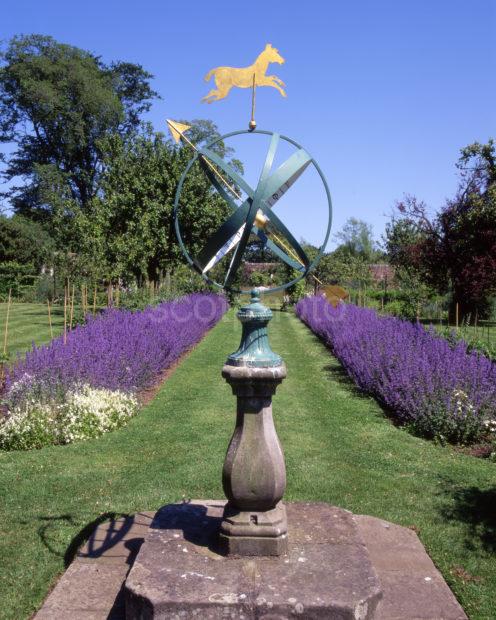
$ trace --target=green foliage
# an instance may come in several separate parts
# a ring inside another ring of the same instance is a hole
[[[351,216],[346,222],[341,230],[335,236],[341,243],[339,247],[344,255],[354,257],[359,257],[369,263],[374,262],[377,256],[377,249],[373,238],[372,225]]]
[[[254,271],[250,274],[250,278],[249,282],[250,286],[254,287],[271,286],[271,282],[269,273],[264,272]]]
[[[8,159],[4,174],[7,180],[22,176],[27,184],[14,187],[6,193],[17,212],[46,219],[57,211],[70,219],[76,208],[84,208],[97,193],[99,173],[102,166],[100,139],[111,134],[126,135],[137,127],[141,113],[149,109],[151,100],[157,95],[149,86],[151,76],[141,66],[118,61],[107,66],[95,55],[75,47],[59,43],[49,36],[35,35],[13,37],[0,55],[0,142],[15,142],[18,148]]]
[[[31,292],[36,284],[40,270],[43,265],[53,265],[53,244],[45,229],[39,224],[21,216],[15,215],[11,217],[0,216],[0,299],[6,299],[10,288],[15,298],[24,298],[27,292]]]
[[[330,254],[323,254],[320,259],[318,265],[310,272],[316,277],[309,276],[307,279],[307,284],[313,287],[314,291],[316,291],[318,287],[318,279],[326,284],[335,280],[335,274],[333,268],[332,259]],[[314,261],[320,251],[320,249],[303,241],[302,246],[311,263]],[[289,269],[286,269],[286,273],[289,277],[291,273]]]
[[[306,284],[304,279],[302,279],[297,282],[286,289],[285,293],[289,298],[289,305],[295,305],[301,298],[305,296],[306,290]],[[289,280],[293,279],[299,276],[300,272],[296,270],[292,270]]]
[[[89,272],[109,281],[120,279],[125,283],[151,281],[157,282],[167,270],[174,271],[184,260],[177,243],[173,223],[173,205],[179,179],[192,154],[188,148],[179,148],[159,133],[154,133],[148,125],[141,132],[124,139],[116,134],[103,141],[105,169],[101,182],[102,196],[95,197],[84,212],[79,212],[76,222],[79,241],[79,257]],[[206,239],[220,224],[227,215],[228,207],[218,195],[212,192],[210,182],[197,163],[192,169],[184,185],[181,204],[181,225],[184,242],[193,255],[203,248]],[[207,124],[214,135],[218,135],[215,125]]]
[[[53,244],[46,230],[39,224],[21,216],[15,215],[11,218],[0,215],[0,263],[12,261],[22,265],[30,265],[33,273],[38,273],[42,265],[51,262],[52,254],[54,249]]]
[[[397,211],[386,229],[385,241],[390,262],[410,278],[442,294],[450,290],[452,294],[451,314],[453,319],[455,304],[459,306],[460,316],[478,313],[479,318],[490,315],[490,299],[496,292],[496,188],[496,146],[492,139],[486,144],[475,143],[463,149],[457,166],[460,171],[460,185],[456,196],[447,202],[433,218],[429,216],[426,205],[412,196],[407,196],[397,206]]]
[[[24,301],[33,302],[45,302],[48,300],[53,301],[54,295],[53,277],[46,275],[42,275],[37,279],[35,284],[30,291],[25,291],[23,298]]]
[[[441,335],[447,339],[450,344],[454,347],[462,340],[467,345],[467,351],[474,351],[483,355],[496,362],[496,342],[485,340],[479,336],[476,335],[473,330],[469,330],[467,326],[463,325],[457,330],[449,326],[442,327],[438,330]]]
[[[13,261],[7,261],[9,262],[0,263],[0,299],[7,299],[10,290],[12,298],[19,298],[22,294],[23,288],[28,285],[32,285],[34,279],[33,272],[33,266],[30,264],[23,264]]]
[[[334,275],[333,281],[340,284],[346,288],[363,289],[369,286],[372,282],[372,278],[369,266],[369,262],[366,257],[359,255],[351,255],[345,247],[339,246],[334,252],[330,253],[327,262],[329,272]]]

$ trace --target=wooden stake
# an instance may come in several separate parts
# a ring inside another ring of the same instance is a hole
[[[53,338],[53,332],[51,316],[50,300],[48,299],[47,298],[48,313],[48,317],[50,332],[50,336],[52,340]]]
[[[63,339],[64,345],[66,344],[67,336],[67,286],[64,286],[64,334]]]
[[[75,291],[75,285],[73,284],[72,288],[72,292],[70,310],[70,330],[72,330],[73,324],[74,305]]]
[[[9,292],[7,306],[6,318],[4,335],[3,354],[5,357],[7,353],[8,333],[8,328],[10,311],[11,301],[11,288],[9,288]]]
[[[97,290],[96,285],[94,288],[93,303],[93,315],[95,315],[96,311],[97,292]]]
[[[119,307],[120,299],[120,289],[118,284],[117,286],[115,296],[115,303],[116,307]]]

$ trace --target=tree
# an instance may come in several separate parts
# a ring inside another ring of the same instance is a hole
[[[4,154],[3,159],[5,166],[3,177],[8,181],[18,178],[24,179],[24,184],[12,186],[3,196],[9,198],[15,211],[37,219],[50,219],[55,209],[65,209],[70,218],[76,209],[85,209],[98,192],[99,177],[103,167],[101,139],[113,134],[123,137],[134,131],[139,124],[141,114],[149,109],[152,99],[158,95],[151,89],[149,82],[152,76],[139,65],[123,62],[104,64],[99,57],[75,47],[59,43],[47,35],[15,36],[0,55],[0,143],[16,143],[16,150],[8,157]]]
[[[328,284],[334,281],[335,275],[332,270],[332,266],[329,259],[330,255],[325,253],[321,257],[316,267],[311,271],[311,275],[307,278],[307,282],[312,285],[315,293],[316,293],[321,283]],[[311,264],[315,260],[320,250],[315,246],[303,240],[301,242],[301,247],[305,252]],[[289,276],[292,270],[288,267],[286,270]]]
[[[173,205],[179,179],[192,154],[189,147],[176,146],[161,133],[154,133],[149,125],[127,138],[116,135],[108,137],[104,144],[104,170],[101,181],[102,195],[94,197],[87,209],[76,217],[80,246],[78,252],[84,269],[109,281],[123,280],[127,282],[149,280],[158,281],[162,273],[172,270],[184,260],[177,242],[173,222]],[[181,202],[181,228],[183,240],[193,256],[203,249],[206,239],[227,217],[230,208],[213,190],[206,175],[197,162],[192,168],[183,187]],[[209,139],[219,135],[215,125],[210,122],[202,124],[202,128],[208,127]]]
[[[10,218],[4,216],[0,216],[0,263],[14,262],[29,267],[33,274],[38,272],[44,264],[52,261],[53,245],[52,241],[47,233],[41,225],[16,215]]]
[[[371,263],[375,259],[376,251],[371,225],[357,218],[351,217],[346,222],[341,231],[334,236],[341,242],[341,246],[345,249],[350,256],[357,257],[359,256]]]
[[[398,204],[396,212],[386,229],[386,247],[392,264],[410,273],[414,272],[421,281],[442,293],[451,290],[453,299],[452,308],[458,303],[460,316],[475,315],[476,311],[481,316],[487,313],[491,296],[496,294],[496,191],[496,151],[494,141],[490,139],[487,144],[474,143],[463,149],[457,165],[460,172],[460,186],[454,199],[448,201],[435,217],[430,218],[425,204],[410,195]]]
[[[15,215],[11,217],[0,216],[0,298],[5,299],[9,292],[15,297],[20,293],[22,285],[32,284],[34,277],[39,274],[43,265],[53,265],[53,242],[41,225],[19,216]]]

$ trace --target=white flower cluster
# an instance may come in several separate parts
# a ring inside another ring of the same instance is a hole
[[[491,433],[496,433],[496,419],[488,419],[483,422],[483,423],[487,431]]]
[[[463,391],[456,388],[453,392],[455,399],[455,413],[459,416],[475,413],[475,408],[471,403],[469,399],[467,394]]]
[[[4,420],[0,422],[0,449],[29,449],[51,444],[64,444],[96,437],[121,426],[138,411],[138,402],[135,396],[123,392],[104,389],[96,389],[84,384],[66,393],[65,398],[60,402],[42,403],[31,398],[12,409]]]

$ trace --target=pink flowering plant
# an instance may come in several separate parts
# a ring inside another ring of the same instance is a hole
[[[387,409],[395,420],[423,436],[456,443],[469,443],[487,436],[487,430],[496,418],[496,364],[476,351],[468,351],[466,343],[462,341],[452,345],[431,329],[427,330],[421,325],[391,317],[380,316],[373,310],[343,303],[334,309],[322,295],[303,299],[296,305],[296,315],[329,346],[359,388],[377,398]]]

